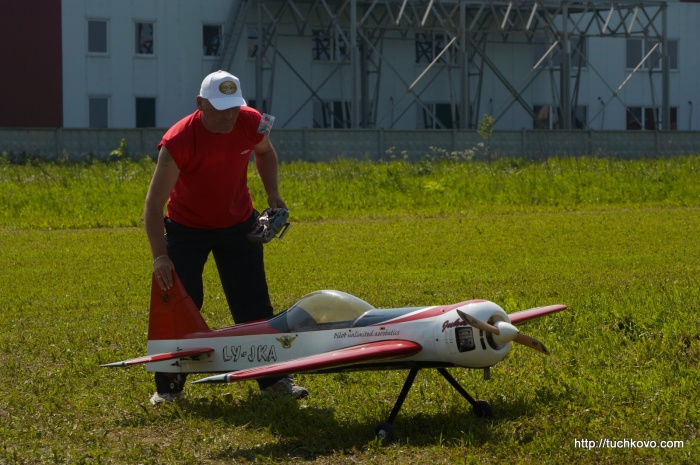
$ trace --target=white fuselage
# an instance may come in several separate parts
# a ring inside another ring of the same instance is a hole
[[[351,369],[369,365],[382,366],[406,365],[457,366],[472,368],[482,368],[492,366],[506,357],[511,343],[499,346],[482,331],[466,324],[455,311],[459,309],[485,321],[509,321],[507,314],[495,303],[487,301],[471,301],[449,306],[418,308],[402,316],[388,319],[379,323],[356,327],[337,327],[295,332],[276,332],[271,326],[267,332],[258,330],[253,334],[246,334],[245,325],[238,325],[176,340],[148,340],[148,355],[204,347],[215,349],[211,353],[172,360],[148,363],[146,367],[148,371],[192,373],[221,373],[237,371],[339,350],[371,342],[387,340],[405,340],[415,342],[422,346],[422,350],[411,356],[372,362],[368,364],[358,363],[345,368]]]

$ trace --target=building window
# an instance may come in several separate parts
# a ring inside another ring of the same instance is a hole
[[[108,128],[108,98],[104,97],[91,97],[89,100],[89,128]]]
[[[247,49],[247,58],[255,58],[257,55],[259,39],[258,34],[257,28],[250,27],[248,28],[247,41],[248,46]]]
[[[532,108],[536,116],[533,122],[533,129],[563,129],[561,108],[548,105],[536,105]],[[572,113],[571,124],[572,129],[586,129],[588,126],[587,120],[588,114],[588,106],[576,106]]]
[[[561,43],[558,43],[551,52],[550,49],[554,43],[551,38],[542,36],[534,36],[532,42],[532,49],[533,53],[532,60],[533,65],[545,63],[556,68],[561,67],[562,62]],[[587,61],[587,41],[585,37],[574,37],[570,40],[571,54],[571,66],[575,68],[582,68],[586,67]],[[549,53],[545,58],[548,51]]]
[[[139,22],[135,24],[135,53],[138,55],[154,55],[154,23],[150,22]]]
[[[574,67],[584,68],[586,66],[588,58],[587,57],[587,41],[585,37],[575,37],[570,43],[572,47],[571,54],[571,65]]]
[[[626,130],[660,130],[662,127],[662,117],[660,108],[648,107],[628,107],[626,110]],[[670,130],[677,130],[677,107],[670,107]]]
[[[446,34],[429,32],[415,34],[415,63],[422,64],[429,64],[443,51],[449,42],[449,38]],[[452,47],[438,59],[437,63],[444,63],[456,64],[458,55]]]
[[[642,47],[643,41],[638,39],[628,39],[626,42],[626,69],[633,69],[637,67],[641,61],[641,60],[644,55],[642,52]]]
[[[209,56],[216,57],[220,56],[222,49],[222,25],[203,25],[203,50],[204,56]]]
[[[329,36],[322,30],[312,30],[312,59],[315,61],[330,61],[331,51],[331,42]]]
[[[341,62],[348,58],[348,48],[346,40],[347,32],[340,33],[334,29],[329,30],[314,29],[312,32],[312,57],[313,61],[330,61]]]
[[[588,129],[588,106],[576,106],[572,115],[572,129]]]
[[[678,50],[679,48],[679,40],[667,40],[667,45],[669,56],[669,66],[670,70],[679,70],[679,64],[678,60],[679,54]]]
[[[558,128],[561,117],[561,112],[560,108],[547,105],[535,105],[533,109],[536,116],[533,123],[533,129],[553,129]]]
[[[149,128],[156,127],[156,98],[136,98],[136,128]]]
[[[655,45],[659,42],[650,40],[634,39],[627,39],[626,44],[626,69],[635,69],[646,55],[651,51],[651,55],[645,61],[642,66],[643,69],[648,69],[661,70],[662,58],[663,51],[660,43],[654,50]],[[678,40],[666,40],[669,62],[669,70],[678,70]]]
[[[667,40],[666,43],[668,53],[669,61],[669,70],[678,70],[678,40]],[[662,49],[657,49],[650,59],[656,59],[650,64],[656,69],[660,69],[662,64],[661,57]]]
[[[458,106],[453,103],[428,103],[423,106],[418,107],[417,129],[455,129],[460,127],[460,118]]]
[[[108,50],[107,47],[107,21],[101,20],[88,20],[88,53],[97,53],[106,54]]]
[[[313,128],[351,128],[351,102],[347,101],[322,101],[315,100],[313,110]]]

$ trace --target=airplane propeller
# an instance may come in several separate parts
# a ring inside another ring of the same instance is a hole
[[[476,328],[500,337],[494,338],[497,342],[503,344],[512,341],[526,346],[541,352],[546,355],[549,355],[549,351],[540,341],[533,337],[520,333],[516,327],[508,322],[502,321],[497,322],[495,326],[481,320],[458,309],[457,313],[464,322]]]

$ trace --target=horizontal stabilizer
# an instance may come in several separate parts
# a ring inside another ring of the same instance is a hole
[[[508,315],[510,320],[513,325],[517,325],[525,322],[567,309],[567,306],[562,304],[556,304],[547,306],[534,308],[513,313]]]
[[[112,363],[100,365],[102,367],[125,367],[133,365],[164,361],[205,354],[213,352],[214,348],[196,348],[192,349],[189,349],[172,352],[150,355],[143,357]]]
[[[403,340],[383,340],[359,345],[339,350],[250,369],[238,371],[222,375],[213,376],[192,382],[193,384],[208,383],[235,382],[275,376],[318,371],[352,365],[410,356],[420,352],[422,346],[416,342]]]

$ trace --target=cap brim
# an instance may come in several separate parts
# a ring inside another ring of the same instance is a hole
[[[246,101],[241,97],[234,96],[232,97],[227,97],[221,98],[209,99],[209,101],[215,109],[220,110],[224,110],[235,107],[246,106]]]

